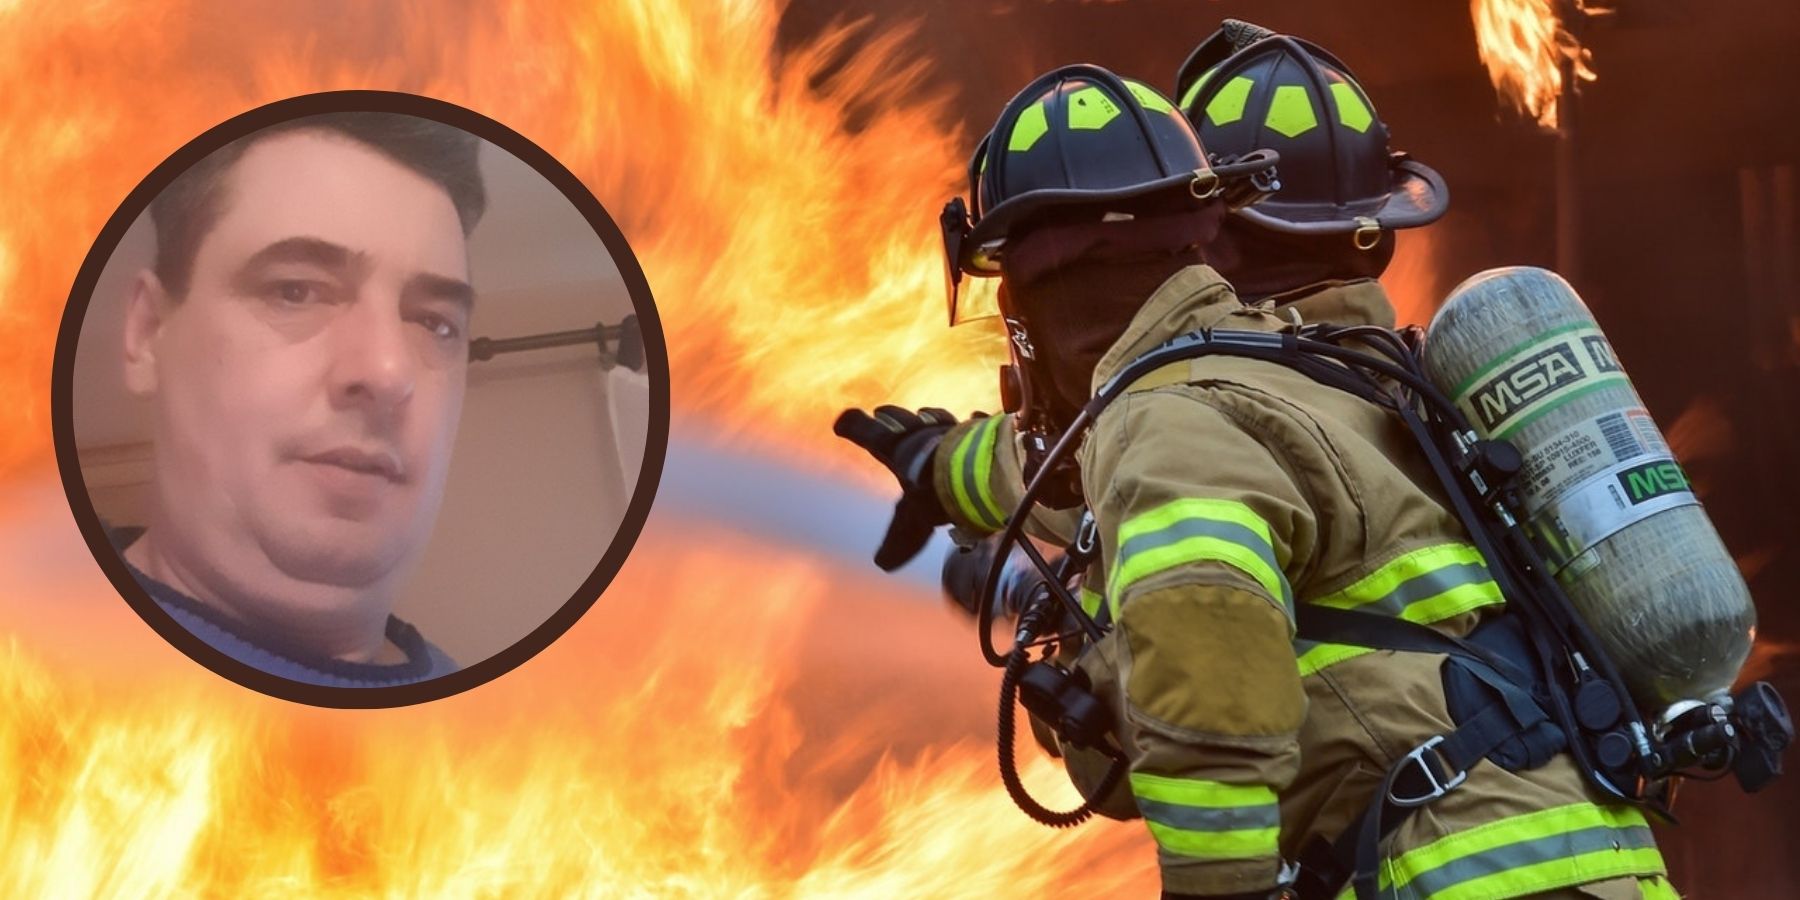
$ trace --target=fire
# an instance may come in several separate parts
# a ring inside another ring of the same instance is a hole
[[[878,575],[838,573],[809,555],[702,528],[651,534],[606,597],[608,607],[642,614],[591,617],[520,672],[475,692],[426,706],[378,713],[301,709],[256,697],[189,666],[74,677],[0,644],[0,783],[18,786],[0,797],[0,893],[10,897],[147,894],[270,895],[914,896],[1154,893],[1154,850],[1139,824],[1092,824],[1075,833],[1047,830],[1020,815],[994,783],[990,726],[992,676],[971,653],[947,663],[934,645],[969,643],[967,623],[903,595]],[[1034,792],[1070,804],[1067,782],[1047,759],[1026,766]],[[83,605],[100,618],[130,614],[97,591]],[[869,742],[870,724],[900,737],[884,747]],[[904,692],[934,696],[929,710]]]
[[[0,317],[13,353],[0,366],[0,397],[10,398],[0,444],[0,468],[45,452],[50,335],[87,244],[137,180],[180,144],[232,114],[297,93],[350,87],[406,90],[449,100],[492,116],[536,141],[580,176],[621,224],[643,264],[669,335],[676,403],[761,439],[827,447],[832,417],[845,406],[890,402],[968,410],[997,406],[994,373],[1005,347],[990,328],[946,329],[936,212],[958,185],[968,139],[947,126],[946,97],[924,88],[925,63],[902,52],[911,35],[840,25],[804,47],[777,48],[778,1],[687,3],[550,3],[458,12],[378,6],[323,12],[241,13],[168,4],[0,7],[0,82],[31,87],[0,96],[0,184],[11,212],[0,220]]]
[[[1480,57],[1489,72],[1490,79],[1501,97],[1520,112],[1532,116],[1542,128],[1557,129],[1559,122],[1559,102],[1564,90],[1564,65],[1576,80],[1591,81],[1597,77],[1589,65],[1592,53],[1582,46],[1558,15],[1558,7],[1569,6],[1581,17],[1595,14],[1580,0],[1471,0],[1471,10]]]
[[[1398,325],[1427,325],[1444,295],[1435,249],[1437,240],[1432,228],[1406,230],[1397,234],[1395,255],[1380,280],[1394,307]]]
[[[46,455],[48,366],[59,310],[89,242],[136,181],[187,139],[233,114],[292,94],[338,88],[396,88],[446,99],[495,117],[540,144],[579,175],[621,223],[647,272],[669,336],[677,414],[852,465],[827,428],[838,409],[884,401],[991,409],[993,371],[1005,348],[990,330],[944,328],[934,213],[958,185],[967,139],[946,126],[945,98],[927,90],[905,34],[844,25],[801,47],[777,46],[780,2],[537,3],[499,11],[371,5],[259,9],[96,2],[73,7],[0,3],[0,81],[29,88],[0,93],[0,323],[9,353],[0,363],[0,467],[49,499],[0,498],[12,588],[0,595],[0,753],[0,887],[5,897],[116,894],[855,896],[1154,892],[1154,851],[1141,825],[1100,823],[1071,834],[1048,831],[1011,808],[992,772],[992,673],[973,656],[967,627],[876,575],[849,576],[801,550],[771,547],[696,523],[653,526],[595,613],[525,668],[479,690],[423,707],[370,714],[298,708],[251,695],[189,664],[131,618],[76,547],[35,554],[36,540],[76,540],[48,472],[26,470]],[[1053,804],[1074,803],[1053,763],[1025,762],[1032,790]]]

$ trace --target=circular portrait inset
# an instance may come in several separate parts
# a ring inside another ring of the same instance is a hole
[[[206,132],[153,171],[112,217],[82,267],[58,339],[52,400],[57,455],[71,506],[95,556],[123,597],[167,640],[217,673],[264,693],[321,706],[388,706],[439,698],[496,677],[547,646],[593,604],[622,564],[646,519],[666,450],[669,415],[667,353],[645,279],[616,225],[574,176],[522,136],[467,109],[410,95],[352,90],[295,98],[251,111]]]

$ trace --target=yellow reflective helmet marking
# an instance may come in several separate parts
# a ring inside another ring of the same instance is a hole
[[[1180,100],[1180,104],[1185,110],[1191,106],[1210,77],[1217,71],[1219,67],[1215,66],[1205,72],[1189,87]]]
[[[1249,77],[1237,76],[1223,86],[1207,105],[1204,116],[1214,125],[1221,126],[1234,122],[1242,118],[1249,93],[1255,83]]]
[[[1153,112],[1172,113],[1174,108],[1170,102],[1153,89],[1136,81],[1127,79],[1125,84],[1134,96],[1145,109]]]
[[[1118,116],[1121,111],[1111,98],[1100,87],[1090,86],[1072,92],[1067,96],[1068,125],[1071,130],[1098,130]]]
[[[1007,148],[1009,152],[1023,152],[1029,150],[1048,130],[1047,112],[1043,102],[1030,105],[1017,119],[1008,140]]]
[[[1360,133],[1366,132],[1373,120],[1372,113],[1353,85],[1343,82],[1337,82],[1330,85],[1330,90],[1337,109],[1339,121],[1347,127]]]
[[[1317,126],[1318,122],[1310,99],[1305,88],[1298,85],[1283,85],[1275,89],[1265,120],[1266,127],[1288,138],[1293,138],[1308,131]]]

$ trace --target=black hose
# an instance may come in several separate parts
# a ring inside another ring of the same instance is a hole
[[[999,653],[993,646],[992,633],[996,603],[994,602],[1007,557],[1013,544],[1020,541],[1031,508],[1048,483],[1053,466],[1047,463],[1030,479],[1020,500],[1006,522],[980,594],[981,601],[978,613],[978,643],[985,661],[997,668],[1007,666],[1009,657]],[[1084,408],[1065,430],[1046,457],[1048,461],[1058,460],[1066,454],[1094,416],[1090,409]],[[1058,583],[1047,585],[1063,601],[1067,588]],[[1049,581],[1056,581],[1050,572]],[[1073,606],[1079,610],[1078,602]]]
[[[1014,752],[1015,724],[1014,719],[1019,680],[1030,661],[1026,648],[1018,646],[1008,654],[1002,680],[998,715],[997,748],[1000,774],[1007,793],[1019,808],[1035,821],[1054,828],[1068,828],[1085,821],[1093,815],[1095,804],[1114,790],[1127,767],[1122,754],[1107,753],[1113,760],[1093,795],[1085,798],[1077,808],[1067,811],[1055,811],[1043,806],[1030,796],[1019,777]]]

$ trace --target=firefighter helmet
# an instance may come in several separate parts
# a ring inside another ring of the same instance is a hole
[[[994,126],[972,155],[968,170],[972,210],[958,197],[947,204],[941,216],[951,297],[951,319],[958,321],[956,294],[963,275],[992,276],[1000,274],[1000,256],[1010,233],[1053,217],[1063,220],[1130,214],[1135,210],[1215,200],[1250,202],[1273,188],[1272,153],[1257,154],[1248,162],[1216,167],[1209,162],[1193,127],[1169,99],[1145,84],[1124,78],[1096,65],[1063,66],[1034,80],[1004,108]],[[1253,196],[1232,187],[1254,173],[1259,186]]]
[[[1254,208],[1237,211],[1248,221],[1276,231],[1299,234],[1351,233],[1359,247],[1373,247],[1383,230],[1421,226],[1438,219],[1448,207],[1448,190],[1441,176],[1429,167],[1388,148],[1388,130],[1346,65],[1316,44],[1227,18],[1219,31],[1200,44],[1182,65],[1175,81],[1180,104],[1208,149],[1216,153],[1242,153],[1253,148],[1274,148],[1281,154],[1282,191]]]

